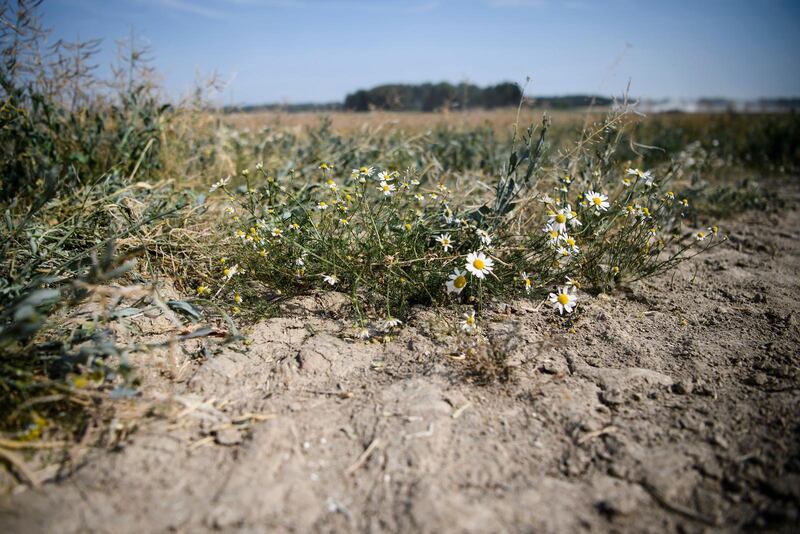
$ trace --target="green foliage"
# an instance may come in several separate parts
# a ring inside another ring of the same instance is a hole
[[[518,85],[507,82],[481,89],[473,84],[462,83],[457,85],[443,82],[436,84],[427,83],[415,85],[395,84],[378,86],[368,90],[360,90],[346,96],[343,109],[355,111],[366,111],[374,109],[398,111],[431,111],[443,109],[495,108],[515,106],[520,100],[522,92]]]
[[[165,245],[178,254],[181,246],[177,238],[191,214],[199,212],[198,196],[167,183],[139,183],[141,178],[152,178],[164,166],[163,139],[169,107],[161,104],[155,87],[149,82],[144,53],[132,46],[124,49],[123,68],[100,90],[100,81],[93,77],[91,62],[97,43],[58,44],[44,48],[46,33],[38,25],[34,3],[20,2],[0,8],[3,24],[0,33],[0,99],[0,212],[0,400],[0,429],[19,439],[36,439],[51,418],[59,425],[77,423],[96,399],[111,395],[127,395],[134,380],[126,357],[131,350],[148,350],[153,347],[131,347],[120,343],[113,325],[154,306],[169,310],[141,275],[156,276],[164,270],[157,262]],[[79,320],[73,315],[81,306],[87,313]]]
[[[198,291],[212,294],[237,308],[247,279],[285,293],[330,286],[350,294],[361,328],[374,318],[373,330],[388,330],[409,305],[453,302],[472,303],[479,312],[486,298],[530,295],[538,299],[568,282],[598,292],[663,272],[692,255],[722,242],[715,230],[685,230],[681,224],[689,201],[669,189],[682,166],[667,166],[660,175],[625,168],[614,154],[624,134],[624,109],[589,127],[576,148],[547,156],[546,149],[547,119],[540,128],[530,127],[519,141],[512,137],[501,177],[491,188],[466,174],[443,175],[409,168],[402,172],[384,167],[356,167],[348,174],[326,161],[313,172],[272,170],[260,163],[252,170],[244,169],[234,182],[224,178],[212,186],[212,193],[221,190],[235,225],[222,228],[233,242],[220,262],[218,278],[205,281]],[[341,143],[341,138],[324,140],[322,129],[313,146]],[[553,196],[536,192],[538,184],[555,187]]]
[[[116,77],[109,82],[94,78],[92,61],[98,51],[96,42],[80,43],[59,42],[48,48],[43,47],[47,32],[41,29],[32,9],[23,2],[13,11],[7,6],[3,8],[2,17],[15,22],[0,28],[0,97],[3,103],[0,113],[0,172],[4,178],[0,187],[0,199],[18,198],[18,202],[43,202],[72,187],[90,182],[113,169],[122,174],[147,173],[160,166],[160,142],[171,106],[161,104],[153,83],[149,81],[146,50],[137,49],[133,41],[122,51]]]
[[[623,147],[623,156],[632,159],[644,158],[644,164],[648,167],[663,163],[682,151],[687,145],[697,142],[701,148],[721,161],[725,165],[739,165],[754,169],[764,169],[773,172],[794,172],[800,168],[800,115],[793,113],[777,113],[771,114],[755,113],[679,114],[658,114],[638,122],[632,130],[630,137],[633,142],[656,148],[646,149],[629,144]]]

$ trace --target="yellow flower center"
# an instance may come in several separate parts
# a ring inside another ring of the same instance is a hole
[[[554,231],[550,231],[549,234],[552,239],[557,239],[559,235],[559,234],[557,231],[553,230]]]
[[[383,191],[386,192],[390,190],[390,186],[388,184],[383,186],[382,187]]]
[[[564,214],[560,213],[558,213],[555,218],[556,221],[560,224],[562,224],[566,222],[566,217]]]
[[[466,321],[465,322],[469,325],[474,325],[475,321],[475,317],[470,315],[466,317]]]
[[[461,276],[456,277],[453,282],[454,287],[461,289],[465,287],[467,282],[466,277],[462,275],[459,275]]]
[[[526,287],[530,287],[532,285],[532,281],[529,279],[525,279],[525,283]]]
[[[558,302],[563,305],[567,305],[569,302],[569,296],[566,294],[562,294],[558,295]]]
[[[597,196],[596,196],[592,198],[592,202],[596,205],[600,205],[602,202],[602,201],[601,197]]]
[[[569,246],[574,247],[576,243],[575,239],[571,237],[569,237],[566,242]]]
[[[485,262],[481,259],[480,258],[476,258],[473,262],[473,267],[478,270],[483,270],[485,266]]]

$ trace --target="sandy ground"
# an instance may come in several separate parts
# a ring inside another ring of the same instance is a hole
[[[114,450],[98,450],[64,463],[38,491],[20,487],[0,500],[0,532],[164,532],[233,531],[570,532],[585,531],[656,532],[730,531],[751,528],[793,531],[800,520],[800,375],[798,314],[800,251],[798,192],[790,191],[791,209],[777,213],[747,213],[723,224],[731,242],[680,266],[676,271],[610,296],[581,294],[578,313],[570,323],[528,301],[495,306],[485,331],[492,348],[472,358],[507,361],[511,381],[484,385],[467,371],[477,365],[453,359],[453,340],[441,330],[440,317],[453,311],[418,309],[395,340],[381,345],[346,339],[343,314],[346,299],[332,293],[290,301],[282,317],[264,321],[249,329],[250,346],[203,353],[198,344],[185,347],[172,364],[161,354],[138,360],[144,381],[141,398],[132,406],[146,414]],[[167,326],[156,316],[143,325],[154,339]]]

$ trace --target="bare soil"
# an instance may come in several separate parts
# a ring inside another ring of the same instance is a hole
[[[800,328],[798,324],[800,229],[797,190],[784,191],[791,208],[777,213],[746,213],[722,225],[731,242],[682,265],[675,271],[611,295],[581,294],[577,314],[567,320],[529,301],[493,305],[484,330],[491,347],[461,360],[441,319],[453,310],[416,309],[396,338],[383,344],[348,339],[347,298],[331,292],[292,300],[279,318],[265,320],[248,329],[249,344],[208,351],[198,339],[175,351],[140,356],[137,362],[143,381],[139,399],[121,402],[117,446],[78,455],[66,450],[56,463],[38,473],[46,482],[37,490],[20,485],[0,500],[0,532],[400,531],[419,532],[736,531],[750,529],[796,531],[800,520]],[[164,317],[140,317],[136,339],[159,339],[172,327]],[[510,380],[484,383],[492,373]],[[135,433],[123,428],[136,420]]]

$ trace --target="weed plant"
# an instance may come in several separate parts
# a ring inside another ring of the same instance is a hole
[[[229,217],[230,253],[219,259],[218,279],[197,287],[198,294],[227,299],[236,310],[244,302],[234,278],[254,280],[283,291],[300,291],[330,286],[351,296],[359,335],[365,337],[397,328],[410,305],[460,303],[472,306],[461,325],[470,334],[478,330],[476,316],[488,298],[518,295],[540,299],[549,294],[556,310],[573,312],[576,286],[599,292],[664,272],[683,260],[722,242],[716,227],[690,230],[681,224],[690,203],[682,192],[673,191],[672,182],[681,167],[676,163],[660,172],[621,167],[615,156],[631,110],[624,103],[602,121],[587,128],[576,145],[546,158],[548,120],[511,139],[510,156],[495,184],[463,177],[447,180],[433,172],[409,168],[402,171],[370,164],[346,170],[322,161],[313,180],[302,180],[294,170],[269,170],[262,162],[213,184],[209,192],[223,197]],[[537,184],[552,186],[539,193]]]

